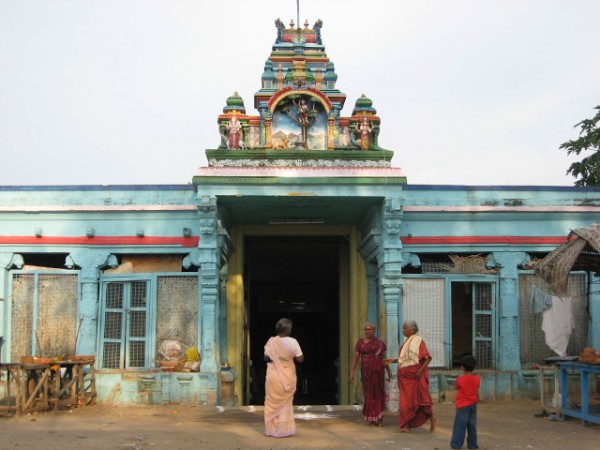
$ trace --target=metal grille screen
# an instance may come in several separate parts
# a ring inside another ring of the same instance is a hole
[[[474,283],[475,295],[475,325],[475,332],[474,341],[475,347],[474,356],[478,363],[478,367],[482,369],[493,369],[494,365],[493,356],[494,358],[493,348],[494,336],[492,302],[492,285],[485,283]]]
[[[445,307],[444,279],[418,279],[406,278],[404,282],[404,290],[402,310],[404,320],[415,320],[419,328],[419,334],[423,339],[432,357],[430,368],[444,368],[446,359],[446,352],[444,343],[445,337]]]
[[[32,349],[34,295],[36,279],[34,274],[25,275],[21,274],[14,274],[12,283],[11,322],[11,361],[18,362],[22,355],[31,355]]]
[[[14,273],[12,280],[11,326],[11,361],[19,361],[21,356],[34,354],[33,348],[37,348],[36,354],[46,357],[56,357],[75,353],[78,323],[77,318],[78,284],[78,277],[77,273],[61,274],[30,274]],[[37,321],[34,329],[34,317]]]
[[[119,368],[120,364],[119,360],[121,344],[118,342],[105,342],[103,349],[103,368]]]
[[[519,277],[520,301],[520,338],[521,364],[526,366],[543,362],[546,357],[557,356],[546,344],[544,332],[542,328],[543,313],[532,313],[532,292],[536,283],[536,275],[524,274]],[[579,355],[588,342],[588,315],[587,311],[588,301],[586,290],[586,274],[572,274],[569,278],[567,294],[572,298],[572,311],[574,326],[567,350],[568,355]]]
[[[145,351],[146,345],[145,341],[133,341],[130,345],[129,360],[128,367],[138,367],[142,368],[145,364]]]
[[[130,309],[128,315],[128,336],[129,342],[128,355],[129,359],[127,367],[132,368],[143,368],[146,364],[147,311],[148,298],[147,297],[148,283],[144,282],[133,282],[131,285],[131,294]]]
[[[157,282],[157,349],[157,353],[163,340],[170,339],[176,339],[188,346],[198,346],[198,277],[194,276],[159,276]]]
[[[122,331],[122,317],[124,315],[120,312],[106,312],[105,315],[105,322],[104,335],[105,339],[121,339]]]
[[[126,282],[112,282],[107,285],[104,313],[104,343],[102,368],[146,368],[146,353],[148,333],[148,281],[128,281]]]

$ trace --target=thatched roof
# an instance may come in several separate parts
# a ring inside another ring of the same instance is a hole
[[[569,273],[574,270],[582,270],[600,273],[600,221],[588,227],[572,230],[569,234],[565,243],[558,247],[544,258],[531,264],[537,275],[544,280],[555,295],[561,296],[566,295]]]

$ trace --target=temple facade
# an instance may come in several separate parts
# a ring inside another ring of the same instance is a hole
[[[215,148],[206,150],[208,165],[194,171],[191,184],[127,186],[0,186],[0,310],[1,362],[18,361],[22,355],[56,356],[68,354],[95,355],[98,401],[115,404],[199,403],[250,405],[264,402],[263,347],[279,317],[291,318],[306,360],[298,369],[297,404],[352,404],[361,393],[347,381],[354,347],[366,320],[377,324],[377,334],[387,342],[388,357],[395,357],[402,342],[402,321],[415,319],[433,357],[431,383],[434,398],[442,396],[458,368],[455,361],[468,352],[478,359],[484,399],[505,399],[538,394],[536,366],[556,353],[547,343],[542,314],[535,307],[537,300],[553,296],[531,270],[531,264],[562,244],[569,231],[600,221],[600,189],[593,188],[526,186],[411,185],[402,169],[391,166],[393,151],[379,147],[379,133],[397,126],[392,117],[380,119],[371,99],[363,95],[355,101],[350,117],[341,115],[347,97],[339,89],[334,64],[326,54],[321,35],[322,23],[286,26],[277,19],[275,39],[254,98],[255,115],[248,113],[243,99],[236,93],[226,99],[221,115],[216,112]],[[600,331],[590,325],[600,320],[600,302],[593,273],[572,272],[568,292],[574,321],[566,353],[577,356],[586,346],[600,348]],[[180,365],[187,349],[198,349],[200,365]]]

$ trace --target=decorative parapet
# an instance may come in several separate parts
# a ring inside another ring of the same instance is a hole
[[[386,160],[369,160],[313,159],[306,160],[302,159],[210,159],[208,162],[210,167],[357,167],[381,167],[386,168],[391,167],[391,162]]]

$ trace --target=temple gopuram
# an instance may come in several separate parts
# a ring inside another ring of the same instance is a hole
[[[463,354],[475,355],[482,379],[480,398],[488,401],[530,397],[540,392],[537,365],[557,352],[548,344],[543,327],[543,314],[531,305],[553,294],[531,268],[563,242],[570,229],[582,228],[600,220],[599,189],[573,187],[436,185],[412,185],[402,168],[392,166],[393,151],[379,147],[379,135],[401,127],[393,117],[379,117],[373,101],[364,95],[355,100],[350,114],[343,115],[346,96],[338,87],[338,74],[326,51],[324,22],[285,25],[276,19],[271,50],[261,74],[239,74],[258,79],[252,112],[232,86],[222,111],[215,111],[214,148],[205,149],[207,165],[199,168],[190,160],[191,182],[178,185],[0,186],[0,361],[19,363],[23,358],[86,355],[94,358],[96,402],[117,405],[178,403],[228,405],[261,405],[264,401],[265,372],[264,347],[280,317],[290,318],[306,359],[299,367],[295,404],[348,405],[362,402],[360,384],[348,382],[352,356],[365,322],[372,322],[387,346],[387,357],[395,358],[403,341],[402,321],[415,320],[430,352],[430,390],[435,401],[447,399]],[[600,321],[600,294],[588,286],[600,281],[594,272],[572,271],[565,296],[571,304],[573,327],[565,353],[576,356],[586,347],[600,348],[600,331],[589,324]]]
[[[254,103],[258,115],[248,115],[242,98],[236,93],[227,99],[222,115],[218,117],[219,129],[222,139],[219,149],[250,151],[228,155],[227,159],[220,158],[224,152],[207,152],[210,165],[223,167],[256,164],[267,166],[316,166],[323,165],[388,167],[392,153],[381,149],[378,144],[380,121],[370,99],[363,95],[357,101],[350,117],[342,117],[341,112],[347,97],[336,87],[337,77],[334,65],[327,56],[321,37],[322,20],[318,20],[310,29],[306,21],[303,28],[295,28],[292,20],[288,28],[277,18],[277,37],[261,78],[261,89],[255,94]],[[364,155],[357,154],[347,155],[351,150],[362,150],[371,152]],[[256,151],[279,150],[274,154]],[[330,154],[322,154],[322,150],[335,151]]]

